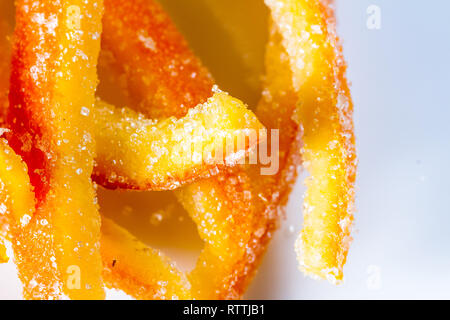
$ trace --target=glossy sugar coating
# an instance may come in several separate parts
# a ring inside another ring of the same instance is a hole
[[[159,251],[146,246],[133,237],[130,233],[107,218],[102,218],[102,225],[101,250],[104,266],[104,278],[107,285],[113,288],[119,288],[138,299],[191,299],[190,290],[190,285],[184,274],[178,270],[176,266],[166,257]]]
[[[283,37],[283,44],[288,55],[292,71],[292,80],[295,90],[299,97],[297,119],[304,129],[302,154],[304,158],[304,164],[311,176],[306,180],[307,190],[304,201],[304,227],[296,245],[300,267],[306,274],[338,283],[343,279],[343,268],[351,240],[351,231],[354,207],[354,189],[356,162],[352,117],[353,107],[345,74],[346,66],[343,58],[341,46],[337,38],[333,11],[329,1],[293,0],[266,0],[277,28]]]
[[[188,109],[206,101],[211,95],[213,81],[210,75],[191,51],[188,45],[167,14],[155,0],[105,0],[105,13],[103,21],[102,49],[107,52],[112,59],[110,64],[126,77],[127,89],[131,103],[139,111],[151,118],[164,118],[170,116],[182,117],[187,113]]]
[[[97,181],[101,181],[102,185],[113,189],[118,187],[145,190],[163,190],[174,189],[199,178],[214,175],[220,167],[233,165],[245,157],[249,150],[256,146],[258,140],[234,147],[239,138],[247,135],[250,130],[257,132],[263,128],[254,114],[240,101],[223,92],[217,92],[203,104],[189,110],[185,116],[179,119],[172,117],[159,120],[151,120],[127,108],[118,109],[99,100],[94,111],[95,129],[94,137],[97,143],[96,166],[94,172]],[[224,155],[222,164],[213,160],[219,150]],[[232,150],[228,155],[227,150]]]
[[[9,136],[10,143],[14,150],[21,155],[27,164],[30,177],[37,199],[36,211],[25,231],[19,235],[13,244],[20,277],[24,285],[24,297],[36,299],[60,299],[64,294],[73,299],[104,298],[104,293],[101,278],[102,267],[99,249],[100,223],[95,193],[90,178],[93,166],[94,144],[91,132],[92,117],[82,110],[93,108],[97,82],[96,69],[97,59],[100,48],[102,1],[66,0],[62,1],[38,0],[16,0],[16,25],[12,63],[12,71],[8,123],[14,133]]]

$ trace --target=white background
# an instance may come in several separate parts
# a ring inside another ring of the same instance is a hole
[[[337,287],[305,278],[298,270],[293,248],[296,236],[289,229],[301,230],[301,199],[304,189],[301,183],[305,174],[301,176],[288,204],[288,216],[270,245],[261,267],[245,297],[260,299],[417,298],[450,298],[450,200],[450,124],[449,92],[450,81],[450,2],[442,0],[422,1],[414,0],[337,0],[339,33],[343,40],[345,56],[349,64],[348,76],[352,84],[352,93],[355,105],[355,120],[359,163],[357,189],[356,231],[345,270],[345,283]],[[0,265],[0,298],[20,298],[19,285],[12,265]],[[381,8],[381,30],[369,30],[366,26],[366,10],[373,3]],[[118,292],[109,292],[109,298],[124,297]],[[373,283],[377,276],[380,281]]]

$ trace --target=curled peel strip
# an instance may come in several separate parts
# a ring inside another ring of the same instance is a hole
[[[297,241],[296,247],[301,270],[311,276],[326,279],[333,283],[339,283],[343,277],[343,269],[351,240],[351,229],[353,221],[354,189],[356,166],[356,158],[352,116],[353,106],[345,74],[346,67],[342,53],[342,48],[337,37],[334,17],[330,1],[286,0],[264,0],[270,9],[276,27],[282,36],[282,43],[287,54],[292,72],[292,83],[298,98],[296,119],[304,128],[302,154],[305,166],[311,175],[306,181],[307,189],[304,201],[304,225],[303,230]]]
[[[300,162],[300,149],[312,176],[305,202],[305,227],[299,242],[301,265],[307,273],[336,282],[342,278],[342,269],[348,249],[352,213],[355,160],[351,116],[351,102],[344,75],[345,67],[333,28],[332,12],[325,2],[267,0],[273,19],[266,55],[266,75],[263,96],[255,113],[266,128],[280,130],[279,172],[272,176],[261,176],[259,166],[240,166],[224,170],[216,176],[196,182],[176,191],[179,199],[198,226],[200,235],[206,243],[195,268],[187,278],[156,251],[141,244],[126,231],[107,219],[103,220],[101,252],[104,266],[103,274],[108,285],[120,288],[137,298],[240,298],[251,278],[282,213]],[[174,73],[168,77],[163,53],[172,58],[192,55],[183,41],[179,52],[165,42],[181,38],[159,7],[151,2],[108,0],[106,20],[120,17],[122,22],[111,20],[105,23],[106,36],[104,42],[133,91],[132,105],[142,112],[160,119],[158,123],[151,123],[130,110],[120,111],[99,101],[93,113],[80,112],[98,125],[92,134],[102,146],[109,146],[117,153],[117,145],[130,144],[125,153],[114,154],[114,160],[121,160],[126,164],[118,179],[110,179],[113,166],[102,166],[100,160],[106,160],[107,149],[102,153],[98,146],[96,179],[106,185],[142,189],[170,189],[181,183],[191,182],[183,168],[163,159],[157,178],[152,177],[154,170],[133,177],[133,169],[142,165],[144,161],[129,161],[128,156],[142,159],[150,155],[135,147],[134,142],[154,143],[153,138],[144,135],[135,140],[140,131],[128,130],[135,125],[165,132],[165,125],[190,121],[188,110],[205,101],[210,96],[212,81],[206,70],[195,60],[168,69],[183,70],[203,70],[201,76],[186,83],[186,73]],[[40,287],[26,287],[28,297],[52,298],[61,296],[60,267],[51,266],[38,273]],[[18,253],[28,259],[37,259],[30,252],[44,253],[44,261],[53,249],[48,238],[42,237],[34,248],[30,243]],[[27,232],[21,234],[25,242],[37,233],[54,234],[53,226],[45,228],[38,223],[43,211],[37,211]],[[38,209],[48,191],[42,188],[48,181],[33,169],[32,180],[37,187]],[[132,48],[138,58],[128,60],[123,47],[117,44],[112,29]],[[167,178],[161,175],[172,170],[184,177],[166,185]],[[177,90],[191,85],[196,96],[182,97]],[[25,137],[20,141],[11,141],[27,160],[27,151],[23,149]],[[41,150],[49,148],[48,143],[32,143],[31,147]],[[130,17],[127,12],[142,18],[157,14],[155,21]],[[26,272],[21,274],[25,284],[35,281]],[[309,30],[313,36],[307,38],[302,30]],[[325,209],[326,217],[321,217],[318,208]],[[103,123],[109,130],[102,131],[98,126]],[[159,82],[163,84],[160,91],[154,89]],[[171,116],[182,118],[178,120],[163,119]],[[256,118],[250,124],[259,128]],[[115,141],[110,140],[121,127]],[[203,176],[194,170],[195,179]],[[134,33],[134,38],[127,37],[127,32]],[[166,44],[158,54],[160,43]],[[120,179],[129,179],[121,186]],[[150,61],[160,61],[152,66]],[[303,146],[300,139],[303,131]],[[26,162],[33,167],[36,163]]]
[[[58,2],[47,0],[21,0],[16,2],[16,24],[12,57],[12,69],[8,123],[13,133],[8,136],[10,145],[26,162],[37,201],[36,209],[26,229],[17,236],[14,250],[21,280],[24,284],[24,297],[36,299],[51,299],[60,298],[64,295],[74,299],[98,299],[104,297],[101,275],[102,267],[99,249],[100,233],[100,218],[94,189],[90,177],[92,172],[95,147],[90,130],[92,119],[82,114],[81,110],[94,104],[97,81],[96,72],[96,63],[100,47],[102,1],[89,1],[73,0]],[[81,19],[79,24],[68,23],[73,8],[79,8],[83,14],[75,18]],[[73,271],[80,275],[79,279],[71,279]]]

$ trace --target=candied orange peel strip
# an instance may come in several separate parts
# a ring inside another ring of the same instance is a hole
[[[6,248],[0,239],[0,263],[5,263],[9,261],[9,257],[8,257],[6,252]]]
[[[247,246],[252,236],[255,217],[248,202],[252,200],[246,197],[249,185],[249,177],[243,172],[239,175],[233,170],[227,173],[222,173],[217,176],[190,185],[177,191],[179,199],[197,225],[201,238],[205,241],[205,245],[198,259],[194,270],[190,272],[188,276],[192,286],[192,295],[198,299],[239,299],[245,287],[236,280],[244,274],[237,264],[246,254]],[[244,259],[243,263],[247,264],[248,260]]]
[[[207,243],[201,255],[196,268],[189,276],[193,286],[192,296],[199,298],[237,298],[241,296],[254,272],[256,266],[276,225],[280,213],[279,205],[284,204],[294,178],[299,161],[298,151],[300,147],[299,138],[299,125],[291,120],[296,100],[292,100],[292,96],[282,91],[279,95],[275,90],[272,94],[273,98],[261,103],[261,113],[270,127],[281,129],[283,159],[279,174],[253,186],[252,178],[260,179],[259,175],[250,170],[232,169],[216,177],[190,185],[178,193],[179,198],[199,226],[200,234]],[[125,73],[126,81],[142,82],[152,78],[149,71],[149,77],[138,77]],[[276,68],[270,69],[273,61],[268,60],[267,68],[272,70],[269,78],[276,77]],[[163,111],[151,110],[157,114],[172,115],[170,110]],[[149,90],[146,100],[151,100],[153,96]],[[281,54],[277,52],[272,55],[278,60]],[[291,83],[289,74],[287,84]],[[154,107],[163,108],[162,104]],[[287,74],[291,68],[286,67]],[[201,198],[204,202],[196,202]],[[213,231],[208,232],[211,226]]]
[[[186,128],[192,138],[201,137],[201,145],[214,153],[219,149],[212,137],[225,132],[235,138],[235,130],[264,128],[240,101],[220,92],[211,97],[212,80],[158,4],[148,1],[106,0],[105,34],[103,44],[116,68],[125,76],[132,105],[147,116],[159,119],[152,121],[127,108],[117,109],[99,100],[94,109],[95,70],[98,47],[93,45],[99,34],[100,2],[69,1],[62,5],[39,0],[30,12],[23,9],[32,0],[20,0],[18,4],[18,27],[14,52],[11,99],[12,107],[8,120],[14,134],[7,135],[13,147],[26,161],[37,198],[37,209],[30,221],[21,209],[13,219],[24,230],[16,232],[18,245],[14,246],[26,298],[59,298],[63,292],[74,298],[102,298],[98,248],[99,224],[94,191],[89,181],[95,150],[94,144],[90,139],[89,126],[93,126],[98,155],[94,178],[105,186],[160,190],[175,188],[183,184],[218,172],[216,165],[209,166],[190,157],[182,158],[175,152],[190,140]],[[177,191],[177,196],[198,226],[200,235],[206,243],[194,270],[186,277],[159,252],[144,245],[110,219],[102,219],[101,255],[104,263],[103,275],[108,286],[121,289],[137,298],[145,299],[190,298],[240,298],[248,284],[281,216],[300,163],[300,150],[310,174],[305,202],[305,226],[297,245],[302,270],[313,276],[339,283],[349,246],[353,206],[353,189],[356,162],[351,114],[352,108],[340,45],[334,32],[333,12],[326,1],[264,0],[271,10],[273,20],[266,55],[266,73],[263,94],[256,113],[265,127],[279,130],[279,170],[275,175],[261,176],[261,165],[223,169],[217,176],[195,182]],[[63,279],[65,267],[81,266],[81,274],[91,278],[79,291],[71,290]],[[78,8],[95,16],[89,23],[89,39],[78,30]],[[81,79],[81,65],[77,59],[87,60],[88,77]],[[199,134],[194,128],[209,129],[209,135]],[[76,246],[66,233],[81,240]],[[38,56],[36,52],[44,48],[48,56]],[[83,242],[93,243],[88,254]],[[50,69],[44,68],[40,59],[50,63]],[[81,43],[70,42],[78,37],[87,41]],[[26,17],[36,19],[25,26]],[[55,20],[67,22],[62,28]],[[39,32],[32,35],[33,23]],[[247,152],[255,146],[246,146],[243,151]],[[73,213],[75,207],[79,209],[79,217]],[[62,40],[66,31],[71,36]],[[80,264],[68,265],[76,259]],[[53,44],[62,42],[60,49]]]
[[[118,288],[138,299],[191,299],[190,290],[190,285],[185,275],[176,268],[176,267],[170,260],[157,250],[147,247],[134,237],[127,231],[109,219],[103,217],[102,222],[102,227],[101,250],[104,263],[104,278],[107,285],[113,288]]]
[[[304,165],[312,175],[306,180],[307,190],[304,201],[304,227],[296,245],[301,270],[311,276],[328,280],[333,283],[339,283],[343,277],[343,269],[351,240],[351,229],[353,220],[354,188],[356,165],[355,146],[352,117],[353,107],[345,74],[346,66],[342,53],[342,49],[337,37],[333,12],[329,1],[287,0],[264,0],[271,9],[272,16],[278,30],[283,37],[282,43],[287,53],[292,71],[292,80],[294,88],[299,96],[297,119],[304,129],[302,154],[304,158]]]
[[[69,0],[60,2],[48,0],[18,0],[16,4],[16,26],[14,37],[10,99],[8,122],[13,132],[9,137],[10,145],[26,162],[37,201],[36,210],[29,224],[16,238],[14,249],[20,277],[24,285],[24,297],[35,299],[56,299],[66,295],[73,299],[97,299],[105,297],[101,278],[102,266],[99,248],[100,234],[100,218],[94,189],[90,178],[92,171],[95,148],[90,128],[93,120],[83,111],[94,106],[97,81],[96,71],[97,59],[100,48],[101,20],[103,9],[102,1]]]
[[[22,160],[9,146],[5,139],[0,138],[0,223],[1,237],[6,237],[10,238],[11,234],[6,234],[6,232],[16,234],[26,227],[32,216],[35,208],[35,199],[30,182],[26,165]],[[0,238],[0,262],[7,262],[6,250]]]
[[[127,82],[133,83],[133,87],[142,87],[159,85],[154,75],[155,71],[150,68],[145,68],[145,64],[142,59],[130,59],[129,54],[125,55],[112,54],[120,63],[128,66],[127,69],[123,70],[125,78]],[[242,198],[242,200],[229,202],[227,206],[234,204],[240,204],[234,208],[237,218],[228,221],[226,214],[220,219],[224,219],[223,226],[230,225],[228,229],[224,227],[224,231],[229,232],[234,229],[240,234],[246,224],[247,218],[245,214],[248,210],[239,210],[247,205],[246,199]],[[162,103],[157,105],[153,104],[149,106],[144,103],[140,103],[137,109],[148,115],[163,118],[169,116],[174,116],[181,117],[188,111],[181,112],[178,108],[172,108]],[[198,77],[194,77],[188,80],[201,94],[197,94],[197,97],[191,101],[190,108],[202,102],[210,96],[211,92],[211,82],[205,81]],[[225,248],[229,243],[228,253],[225,253],[221,256],[228,257],[236,257],[233,259],[239,259],[243,254],[243,248],[237,249],[239,252],[238,257],[233,253],[236,246],[231,240],[239,237],[232,236],[225,240],[214,241],[210,238],[214,243],[206,248],[211,248],[214,253],[220,252],[220,247]],[[123,25],[117,20],[129,21],[135,17],[127,17],[133,11],[127,10],[122,10],[116,13],[116,18],[110,22],[115,24],[115,33],[122,34],[122,28],[128,28],[127,25]],[[156,94],[150,90],[142,90],[141,94],[135,92],[135,96],[140,97],[140,101],[152,101]],[[145,5],[152,6],[152,2],[145,3],[141,1],[137,1],[132,5],[141,6],[139,12],[145,12]],[[117,48],[119,43],[115,38],[107,47],[112,52],[121,48]],[[136,36],[135,30],[128,31],[127,38],[122,40],[128,42]],[[169,95],[176,91],[179,86],[169,86],[167,89]],[[226,190],[227,195],[232,198],[235,197],[234,190]],[[136,53],[139,57],[140,53],[137,47],[135,47],[130,51]],[[220,188],[227,184],[225,180],[220,183]],[[106,5],[106,18],[110,13],[108,10],[108,5]],[[145,18],[136,21],[136,23],[141,23],[141,21],[146,21]],[[133,70],[139,70],[140,74],[136,75]],[[206,296],[210,298],[217,296],[216,294],[211,295]],[[197,295],[196,291],[193,297],[203,297]],[[121,19],[116,19],[119,12]],[[237,222],[241,222],[242,226],[236,225]],[[113,1],[119,5],[123,5],[117,1]],[[206,277],[202,283],[208,282]],[[105,32],[107,29],[106,24],[109,22],[105,22]],[[229,259],[223,264],[229,264]],[[242,197],[248,193],[241,193]],[[168,101],[176,106],[178,104]],[[162,52],[156,51],[161,56]],[[130,69],[133,72],[125,72]],[[103,184],[106,184],[101,180],[99,181]],[[244,234],[249,232],[244,230]],[[186,81],[182,79],[177,81]],[[130,162],[124,162],[126,165]],[[209,249],[205,249],[207,253]],[[230,271],[226,268],[226,272]],[[225,236],[227,234],[221,233]],[[142,43],[139,45],[142,47]]]
[[[207,131],[209,137],[231,134],[231,141],[245,129],[262,129],[261,125],[250,111],[246,109],[240,101],[229,96],[223,92],[218,92],[204,104],[190,110],[188,115],[178,121],[174,118],[164,120],[163,125],[156,126],[157,121],[147,120],[127,108],[117,109],[101,101],[97,101],[97,106],[94,110],[94,119],[98,124],[95,134],[97,145],[107,146],[102,150],[106,153],[117,150],[125,150],[124,154],[135,156],[134,150],[125,147],[131,142],[130,137],[140,136],[143,132],[143,125],[151,126],[153,130],[158,129],[152,136],[147,136],[149,143],[153,141],[152,137],[158,136],[162,133],[161,129],[166,127],[174,131],[174,123],[180,123],[185,127],[194,128],[197,123],[201,130],[191,132],[197,139],[203,130]],[[110,286],[119,287],[135,297],[146,298],[156,298],[152,295],[144,294],[140,288],[144,283],[147,288],[153,287],[148,284],[149,280],[135,275],[135,269],[133,264],[123,264],[121,272],[116,273],[117,268],[112,271],[108,266],[110,262],[108,254],[103,254],[105,269],[104,274]],[[112,132],[105,133],[104,125],[111,125],[110,129],[120,135],[127,133],[123,129],[124,123],[129,124],[128,128],[132,130],[126,137],[117,141],[121,148],[111,142]],[[116,255],[129,253],[128,258],[134,252],[130,249],[122,250],[108,250]],[[102,233],[103,243],[112,243],[112,239]],[[238,161],[242,155],[229,159],[225,159],[230,165],[234,161]],[[178,296],[186,298],[186,294],[182,293]],[[184,138],[180,142],[185,143],[189,140]],[[135,164],[143,166],[138,160]],[[142,154],[148,157],[148,151]],[[145,148],[141,148],[138,150],[151,150]],[[86,108],[85,113],[91,112]],[[98,159],[102,157],[101,151]],[[207,143],[205,149],[209,149]],[[250,144],[246,148],[251,149]],[[115,114],[118,118],[113,118]],[[226,145],[224,149],[228,149]]]
[[[208,72],[194,55],[183,37],[167,14],[155,0],[105,0],[105,13],[103,21],[102,49],[112,58],[112,66],[125,76],[131,104],[139,111],[153,119],[175,116],[180,117],[184,116],[190,108],[206,101],[211,95],[213,80]]]
[[[15,225],[22,226],[26,226],[31,218],[35,208],[35,199],[28,174],[27,166],[22,160],[9,146],[6,140],[0,137],[0,201],[2,209],[0,210],[2,214],[6,213],[10,213],[12,219]]]
[[[246,143],[243,139],[247,136],[249,131],[259,132],[263,128],[253,113],[246,108],[242,102],[223,92],[216,92],[210,99],[194,108],[190,109],[186,115],[179,119],[172,117],[160,120],[150,120],[127,108],[118,109],[99,100],[94,111],[95,129],[95,137],[97,145],[96,167],[93,174],[101,184],[110,188],[119,187],[146,190],[164,190],[173,189],[199,178],[217,174],[219,167],[233,165],[240,161],[261,140],[252,139]]]

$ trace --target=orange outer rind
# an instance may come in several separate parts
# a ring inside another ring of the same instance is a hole
[[[356,158],[352,116],[353,106],[345,74],[346,66],[342,53],[342,49],[337,37],[333,10],[329,1],[287,0],[264,0],[270,9],[277,29],[283,37],[282,43],[286,51],[292,71],[292,83],[299,98],[296,118],[304,129],[302,154],[305,166],[311,176],[306,180],[307,190],[304,200],[304,226],[296,244],[296,248],[301,270],[312,277],[326,279],[333,283],[339,283],[343,277],[343,269],[351,240],[351,230],[353,221],[354,201],[354,188],[356,168]]]
[[[95,137],[97,144],[96,166],[94,170],[95,179],[102,185],[113,189],[118,187],[143,190],[166,190],[173,189],[202,177],[206,177],[216,174],[221,167],[234,165],[243,159],[259,141],[255,134],[255,139],[244,140],[252,131],[257,133],[263,128],[253,113],[246,108],[242,102],[223,92],[217,92],[204,103],[190,109],[186,115],[179,119],[172,117],[161,120],[150,120],[127,108],[117,109],[101,101],[97,102],[94,117]]]
[[[9,135],[10,145],[27,163],[31,182],[37,199],[36,211],[25,229],[15,237],[13,245],[20,277],[24,285],[24,297],[35,299],[61,299],[64,294],[73,299],[99,299],[105,297],[101,278],[102,266],[99,248],[100,234],[100,222],[95,193],[90,177],[92,172],[95,148],[90,131],[92,120],[84,111],[94,106],[97,81],[96,72],[97,59],[100,48],[101,18],[103,10],[102,1],[69,0],[61,2],[46,0],[18,0],[16,4],[16,27],[14,37],[10,99],[8,123],[14,133]]]

